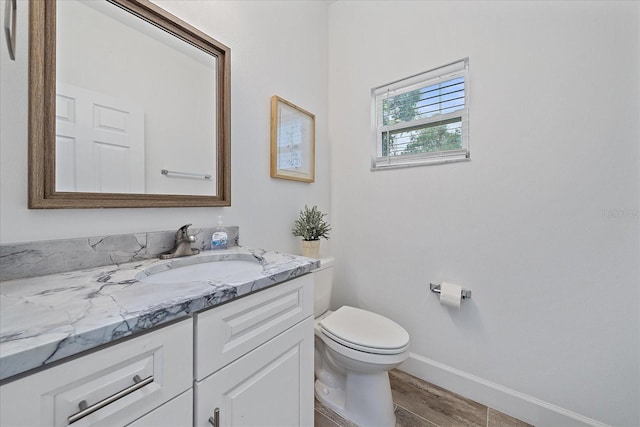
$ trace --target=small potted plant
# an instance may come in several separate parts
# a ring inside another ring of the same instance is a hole
[[[325,214],[318,210],[317,205],[310,208],[306,204],[304,210],[300,211],[300,215],[298,219],[294,221],[292,232],[294,236],[302,237],[302,254],[307,257],[314,258],[319,258],[319,252],[320,238],[328,239],[331,228],[329,224],[324,220]]]

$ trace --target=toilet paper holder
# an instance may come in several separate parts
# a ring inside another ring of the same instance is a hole
[[[439,283],[430,283],[430,290],[435,293],[441,293],[441,284]],[[463,288],[461,291],[461,295],[462,299],[471,299],[472,292],[468,289]]]

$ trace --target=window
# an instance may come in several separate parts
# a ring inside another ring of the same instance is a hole
[[[375,137],[375,151],[372,157],[372,170],[465,160],[469,159],[468,128],[468,58],[457,62],[376,88],[372,89],[372,112]]]

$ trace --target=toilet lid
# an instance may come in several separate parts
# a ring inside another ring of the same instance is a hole
[[[371,353],[386,354],[395,354],[400,353],[408,347],[409,341],[409,336],[406,330],[396,323],[381,315],[364,310],[348,306],[343,306],[319,322],[324,334],[335,341],[348,347]]]

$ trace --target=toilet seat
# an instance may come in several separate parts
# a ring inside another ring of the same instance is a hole
[[[343,306],[334,312],[320,320],[319,324],[324,335],[337,343],[358,351],[383,355],[387,354],[391,355],[404,353],[409,345],[409,336],[405,329],[391,320],[381,315],[364,310],[348,306]]]

